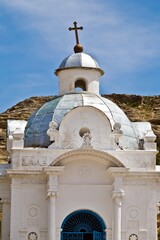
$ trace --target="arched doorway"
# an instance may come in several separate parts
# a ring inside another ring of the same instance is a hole
[[[61,227],[62,229],[61,236],[61,240],[104,240],[106,239],[105,232],[106,227],[102,219],[95,213],[89,210],[78,210],[80,211],[76,211],[67,216],[63,222]]]

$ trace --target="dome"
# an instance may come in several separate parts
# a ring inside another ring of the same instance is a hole
[[[121,129],[123,132],[123,140],[124,138],[123,146],[126,148],[137,148],[138,144],[135,132],[131,122],[125,114],[116,104],[109,100],[98,95],[92,93],[84,92],[74,93],[66,94],[62,96],[56,98],[46,103],[33,114],[29,119],[25,130],[24,145],[26,147],[47,147],[51,144],[48,134],[47,136],[47,131],[49,127],[49,123],[53,120],[60,126],[61,123],[66,114],[71,111],[71,110],[80,106],[90,106],[95,108],[103,112],[108,119],[113,130],[113,125],[117,122],[121,124]]]
[[[102,69],[101,70],[98,64],[94,58],[93,58],[89,55],[85,53],[75,53],[73,54],[72,54],[63,60],[58,69],[56,69],[55,73],[57,76],[57,72],[63,69],[74,68],[94,68],[100,71],[102,76],[104,73]]]

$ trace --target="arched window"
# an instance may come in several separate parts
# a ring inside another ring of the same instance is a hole
[[[105,232],[106,227],[102,219],[95,213],[89,210],[78,210],[80,211],[76,211],[67,216],[63,222],[61,227],[62,229],[61,236],[61,240],[104,240],[106,239]]]
[[[75,83],[75,90],[81,91],[79,90],[83,91],[87,91],[86,83],[84,79],[78,79]]]

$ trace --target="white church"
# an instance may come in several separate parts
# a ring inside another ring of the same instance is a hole
[[[7,120],[7,149],[10,154],[10,164],[0,164],[0,201],[2,209],[1,240],[157,240],[157,206],[160,200],[160,171],[156,165],[156,158],[157,150],[155,141],[156,137],[149,122],[131,122],[126,115],[116,104],[100,95],[99,90],[99,81],[104,72],[93,57],[83,52],[83,47],[79,44],[78,33],[79,28],[74,21],[74,27],[68,30],[75,30],[76,40],[76,45],[72,54],[63,60],[55,72],[59,82],[59,96],[37,109],[27,121],[17,120]]]

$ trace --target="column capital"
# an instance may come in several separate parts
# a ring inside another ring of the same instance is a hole
[[[121,191],[113,191],[112,194],[112,199],[115,199],[120,198],[120,199],[124,197],[125,193],[124,194],[124,190],[119,190]]]

